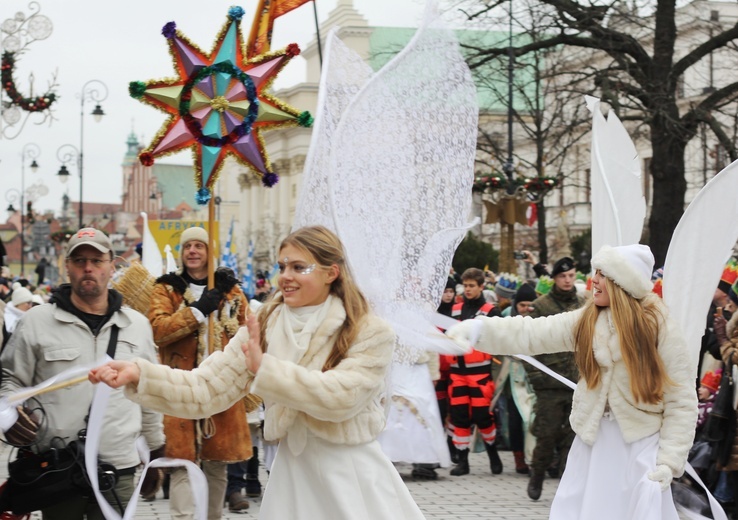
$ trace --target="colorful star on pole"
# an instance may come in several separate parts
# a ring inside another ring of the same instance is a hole
[[[207,203],[226,157],[231,154],[261,177],[264,185],[271,188],[279,179],[273,171],[265,147],[261,131],[288,126],[312,126],[313,119],[309,112],[301,112],[267,93],[276,76],[300,49],[295,43],[280,51],[266,53],[247,60],[240,30],[240,21],[244,13],[242,7],[229,8],[227,21],[218,35],[212,52],[208,55],[190,41],[170,22],[163,27],[162,34],[167,38],[170,52],[178,78],[129,83],[129,91],[132,96],[170,115],[149,146],[139,154],[139,160],[146,166],[152,165],[155,158],[170,154],[192,147],[195,165],[196,201],[200,204]]]

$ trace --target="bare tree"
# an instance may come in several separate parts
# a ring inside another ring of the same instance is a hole
[[[673,231],[683,212],[687,187],[684,152],[703,127],[731,160],[737,158],[731,112],[738,93],[738,83],[728,71],[737,65],[735,50],[738,39],[738,24],[725,24],[720,21],[720,3],[698,0],[677,8],[677,0],[639,1],[613,0],[603,3],[568,0],[538,0],[534,3],[540,8],[536,26],[546,37],[521,43],[514,48],[516,58],[547,49],[559,50],[581,65],[580,80],[590,81],[590,90],[597,89],[601,98],[612,106],[621,119],[640,122],[650,138],[652,152],[649,171],[653,185],[652,207],[648,227],[648,238],[658,264],[663,263]],[[481,23],[487,17],[496,16],[500,8],[508,8],[509,0],[470,0],[464,4],[467,19]],[[491,47],[468,47],[470,68],[477,69],[508,53],[506,43]],[[726,70],[721,75],[718,65]]]
[[[572,71],[568,64],[557,59],[557,53],[549,49],[537,49],[513,61],[512,88],[513,102],[506,117],[511,117],[518,134],[515,144],[512,148],[517,176],[522,177],[556,177],[561,185],[578,182],[575,175],[563,167],[568,154],[587,132],[583,129],[590,119],[581,96],[571,92],[572,85],[578,84],[569,76],[576,75],[578,81],[581,73],[578,69]],[[478,164],[492,170],[501,170],[509,152],[501,132],[499,118],[493,123],[485,123],[483,116],[478,137]],[[510,63],[509,56],[499,56],[474,68],[475,81],[479,89],[494,99],[499,106],[509,106],[507,86],[503,88],[500,79],[506,77]],[[530,198],[537,206],[537,239],[540,258],[545,263],[548,257],[545,199],[533,192]],[[512,45],[526,45],[549,37],[537,29],[535,6],[526,6],[524,18],[532,21],[523,34],[519,32],[512,37]],[[462,44],[469,54],[470,61],[475,60],[481,42],[464,39]]]

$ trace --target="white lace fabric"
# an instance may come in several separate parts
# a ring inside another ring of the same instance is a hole
[[[317,116],[293,228],[319,224],[335,231],[344,244],[350,268],[375,312],[392,324],[399,338],[394,361],[414,363],[424,348],[441,351],[453,348],[427,318],[436,311],[450,268],[453,254],[469,225],[477,129],[478,107],[473,80],[452,31],[442,28],[439,18],[428,11],[423,25],[405,49],[376,74],[332,32],[328,38]]]

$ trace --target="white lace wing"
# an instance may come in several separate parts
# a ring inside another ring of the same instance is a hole
[[[592,252],[596,253],[602,245],[619,246],[639,243],[647,210],[643,190],[640,160],[634,145],[622,123],[613,111],[609,112],[606,120],[599,107],[600,99],[585,95],[586,104],[593,116],[591,166],[592,228]]]
[[[378,313],[394,325],[400,347],[411,347],[406,353],[412,359],[413,351],[451,343],[439,335],[426,316],[435,312],[446,281],[454,252],[465,231],[470,210],[478,111],[475,87],[453,34],[433,24],[422,26],[404,50],[375,75],[353,101],[336,130],[330,167],[338,230],[360,285]]]
[[[371,67],[363,61],[359,55],[347,47],[337,36],[337,28],[333,28],[326,38],[325,56],[319,88],[318,106],[309,149],[304,168],[301,188],[292,227],[293,231],[301,227],[312,225],[322,225],[337,233],[329,187],[329,166],[332,141],[335,130],[347,106],[373,74]]]
[[[427,20],[406,48],[359,89],[336,121],[336,112],[321,104],[318,115],[329,119],[321,121],[312,144],[294,227],[319,223],[334,229],[343,242],[352,271],[375,311],[393,325],[408,360],[425,348],[457,352],[455,345],[439,334],[428,317],[435,312],[447,278],[453,254],[467,227],[470,210],[478,111],[474,84],[452,33]],[[333,40],[322,84],[338,78],[342,97],[358,84],[356,61],[349,58],[350,51]],[[335,87],[328,85],[325,103],[337,95]],[[343,64],[350,66],[347,71],[333,70]]]
[[[731,255],[734,246],[738,240],[738,227],[727,224],[738,222],[738,161],[732,163],[710,180],[702,189],[687,208],[674,231],[667,253],[664,269],[663,296],[671,315],[682,327],[696,372],[700,348],[700,340],[704,332],[705,318],[724,267]]]

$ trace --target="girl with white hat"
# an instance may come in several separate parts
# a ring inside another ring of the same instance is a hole
[[[682,475],[693,439],[697,405],[689,354],[680,328],[669,316],[665,305],[652,291],[651,276],[654,260],[649,247],[637,244],[617,247],[604,246],[593,259],[593,297],[584,307],[574,311],[543,318],[515,317],[506,319],[480,318],[460,323],[446,333],[459,344],[495,354],[541,354],[567,350],[574,351],[581,377],[576,386],[570,420],[576,435],[550,514],[551,519],[632,519],[647,520],[678,519],[669,486],[672,479]]]

